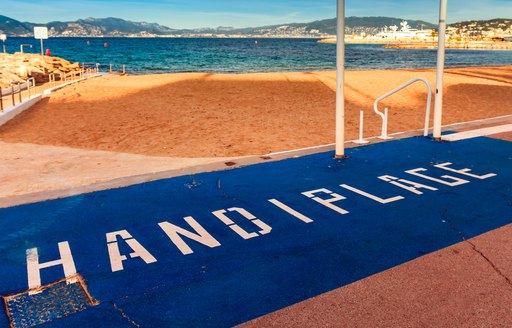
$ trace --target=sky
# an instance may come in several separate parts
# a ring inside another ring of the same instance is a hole
[[[154,0],[150,1],[136,0],[81,0],[77,1],[61,0],[1,0],[0,14],[23,22],[44,23],[52,21],[72,21],[82,18],[92,17],[96,18],[115,17],[138,22],[143,21],[160,24],[173,28],[190,28],[228,26],[235,27],[251,27],[298,22],[302,23],[336,17],[336,0],[171,0]],[[439,13],[439,0],[345,0],[346,16],[384,16],[411,19],[418,19],[437,24]],[[512,18],[512,0],[448,0],[448,23],[475,19]]]

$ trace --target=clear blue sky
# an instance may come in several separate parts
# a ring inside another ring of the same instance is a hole
[[[38,23],[46,23],[50,21],[69,21],[89,17],[101,18],[108,17],[116,17],[134,21],[154,22],[174,28],[214,27],[221,26],[246,27],[296,22],[303,22],[336,17],[336,0],[203,0],[155,0],[151,1],[135,0],[80,0],[76,1],[66,0],[1,0],[0,14],[22,21],[28,21]],[[346,16],[386,16],[410,19],[420,19],[437,23],[439,0],[345,0]],[[512,18],[512,0],[448,0],[448,22],[474,19]]]

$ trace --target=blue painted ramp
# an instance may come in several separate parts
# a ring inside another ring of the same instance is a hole
[[[486,138],[448,143],[436,143],[424,138],[412,138],[348,150],[349,159],[335,160],[330,152],[225,171],[181,177],[0,210],[2,229],[0,236],[0,294],[4,296],[21,293],[39,284],[45,286],[59,280],[76,272],[81,278],[91,298],[76,310],[44,319],[34,318],[49,327],[108,327],[232,326],[361,279],[469,238],[512,223],[512,143]],[[30,314],[21,300],[6,301],[12,321],[21,327]],[[49,289],[35,295],[23,294],[24,300],[49,295],[58,305],[60,296]],[[0,313],[0,324],[8,325],[6,309]]]

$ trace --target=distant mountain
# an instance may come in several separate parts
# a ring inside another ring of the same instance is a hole
[[[161,35],[172,34],[175,30],[155,23],[139,22],[134,22],[116,18],[108,17],[110,18],[90,18],[82,19],[72,22],[64,22],[56,21],[43,24],[48,27],[50,37],[51,36],[117,36],[140,35]],[[42,24],[24,23],[32,31],[34,26],[40,25]],[[0,29],[2,28],[0,24]]]
[[[23,23],[14,19],[4,16],[0,15],[0,33],[2,34],[13,35],[26,35],[27,33],[31,33],[31,31],[29,27],[28,27]]]
[[[45,24],[39,24],[27,22],[21,22],[5,16],[0,16],[0,33],[10,36],[33,36],[33,26],[47,26],[49,31],[49,35],[54,37],[65,36],[114,36],[145,35],[154,36],[172,34],[177,30],[154,23],[128,21],[117,18],[90,18],[82,19],[72,22],[64,22],[56,21]]]
[[[316,36],[320,37],[336,34],[336,19],[320,20],[308,23],[296,23],[247,28],[220,27],[214,28],[184,29],[174,29],[154,23],[134,22],[111,17],[109,18],[90,18],[82,19],[72,22],[64,22],[56,21],[43,24],[49,28],[49,35],[54,37],[65,36],[158,36],[172,35],[187,36],[199,34],[214,36],[242,36],[246,35],[257,36]],[[346,22],[346,32],[350,34],[364,32],[368,34],[379,32],[382,27],[400,23],[404,19],[385,17],[347,17]],[[23,23],[4,16],[0,16],[0,33],[4,33],[10,36],[32,36],[34,26],[43,25],[27,22]],[[431,28],[435,26],[429,22],[410,20],[408,25],[415,27]]]
[[[156,37],[161,36],[184,37],[315,37],[321,38],[336,34],[336,19],[328,19],[305,23],[294,23],[259,27],[237,28],[221,26],[216,28],[184,29],[175,29],[154,23],[140,22],[134,22],[116,18],[90,18],[82,19],[72,22],[50,22],[46,24],[38,24],[18,21],[4,16],[0,16],[0,32],[9,36],[33,36],[33,26],[48,26],[50,37],[78,37],[111,36],[115,37],[138,36]],[[346,34],[363,35],[374,35],[381,31],[385,26],[399,25],[403,18],[383,17],[348,17],[345,22]],[[496,19],[488,21],[475,21],[450,24],[455,29],[467,28],[478,29],[497,28],[510,25],[511,19]],[[418,20],[407,20],[409,25],[413,28],[424,29],[435,29],[436,25],[429,22]]]
[[[252,28],[236,29],[229,31],[230,34],[236,34],[240,33],[249,34],[263,34],[281,29],[282,30],[301,30],[305,32],[305,34],[320,34],[335,35],[336,33],[337,20],[334,18],[330,19],[320,20],[308,23],[295,23],[280,25],[276,25]],[[345,23],[346,34],[359,34],[364,31],[367,34],[375,34],[381,31],[384,26],[399,25],[403,18],[381,17],[356,17],[352,16],[346,18]],[[407,20],[410,26],[414,28],[423,28],[428,29],[437,27],[436,25],[425,21],[417,20]]]

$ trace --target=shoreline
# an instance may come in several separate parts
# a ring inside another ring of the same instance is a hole
[[[286,74],[290,73],[295,74],[301,74],[305,73],[309,74],[322,73],[333,73],[337,70],[333,69],[306,71],[293,70],[287,71],[282,70],[280,71],[267,71],[245,72],[226,72],[204,71],[193,71],[159,72],[140,72],[142,73],[134,72],[126,73],[125,76],[150,76],[154,75],[158,76],[162,75],[185,74],[205,74],[220,75],[233,76],[242,75],[265,74]],[[429,67],[416,67],[394,68],[367,68],[363,69],[359,68],[349,68],[345,67],[345,71],[355,72],[360,71],[360,72],[381,71],[408,71],[413,70],[417,71],[426,70],[435,70],[436,66],[431,66]],[[504,68],[512,66],[512,63],[508,64],[492,65],[477,65],[469,66],[471,65],[461,66],[445,66],[445,69],[483,68]],[[117,74],[117,72],[113,72],[112,75]]]
[[[52,56],[42,56],[38,54],[29,53],[23,54],[18,52],[13,54],[7,53],[0,53],[0,86],[2,86],[2,74],[7,77],[12,81],[18,79],[23,81],[29,76],[36,77],[36,81],[39,86],[42,82],[49,83],[44,79],[48,79],[47,74],[54,71],[58,74],[61,72],[69,72],[79,69],[79,63],[70,62],[63,58]],[[125,73],[113,71],[109,74],[131,75],[136,76],[155,75],[178,74],[208,74],[231,75],[285,73],[309,73],[334,72],[335,67],[327,69],[309,70],[301,70],[237,71],[229,72],[210,70],[212,71],[134,71]],[[435,65],[422,67],[387,68],[383,67],[370,68],[350,67],[345,68],[346,71],[400,71],[428,69],[434,69]],[[474,68],[497,67],[506,67],[510,65],[506,64],[490,65],[483,64],[481,65],[445,65],[445,68]],[[420,49],[408,44],[399,45],[403,48]],[[382,45],[385,47],[394,48],[394,45]],[[4,83],[3,87],[7,87],[9,83]],[[431,48],[424,47],[425,50],[431,50]],[[472,49],[475,50],[488,50],[486,49]],[[47,73],[43,72],[47,69]]]
[[[445,48],[446,49],[477,50],[487,50],[508,51],[512,50],[512,42],[458,42],[456,43],[446,43]],[[437,49],[438,47],[437,43],[400,43],[396,44],[394,43],[383,45],[383,48],[394,49]]]
[[[419,41],[404,39],[390,40],[392,39],[346,39],[345,44],[370,44],[381,45],[385,48],[392,49],[437,49],[438,45],[436,41]],[[457,49],[480,50],[512,50],[512,42],[508,41],[463,41],[451,42],[447,41],[445,45],[445,49]],[[336,43],[336,38],[329,38],[325,39],[318,40],[319,43],[325,43],[329,44]]]

